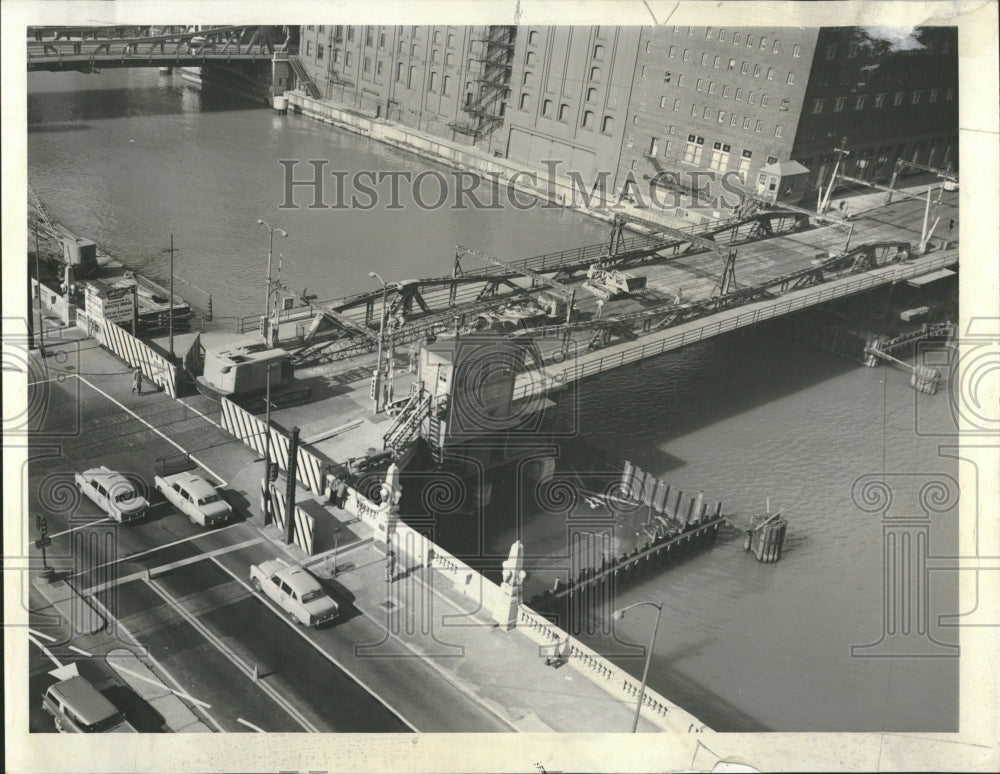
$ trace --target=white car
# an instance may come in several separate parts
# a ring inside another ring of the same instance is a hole
[[[192,523],[210,527],[229,521],[232,517],[232,509],[211,483],[195,473],[189,471],[163,477],[154,476],[154,486],[164,497],[168,501],[189,518]]]
[[[104,465],[75,474],[75,481],[77,488],[116,521],[126,523],[146,516],[150,504],[138,491],[135,485],[120,473],[111,470]]]
[[[293,566],[281,559],[275,559],[263,562],[259,565],[251,565],[250,572],[251,585],[257,592],[262,592],[278,605],[300,624],[316,626],[334,620],[339,614],[338,604],[327,596],[317,580],[310,574],[300,567]]]
[[[43,696],[42,708],[52,716],[56,729],[62,733],[137,733],[136,729],[126,720],[122,712],[86,680],[78,675],[49,686]]]

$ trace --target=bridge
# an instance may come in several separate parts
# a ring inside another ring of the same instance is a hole
[[[166,67],[199,66],[216,63],[259,62],[270,61],[274,53],[274,27],[244,26],[216,26],[199,30],[170,27],[33,27],[28,29],[27,54],[27,71],[76,71],[91,73],[106,68],[129,67]]]

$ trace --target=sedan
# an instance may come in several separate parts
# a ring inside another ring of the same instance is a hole
[[[310,574],[300,567],[294,566],[280,558],[263,562],[259,565],[251,565],[250,572],[251,584],[255,591],[262,592],[300,624],[318,627],[322,624],[333,620],[338,616],[339,610],[337,603],[327,596],[317,580]]]
[[[229,521],[232,517],[232,510],[228,503],[223,500],[216,488],[201,476],[191,472],[184,472],[162,477],[158,476],[154,477],[154,486],[164,497],[169,502],[188,517],[192,523],[204,526],[213,526]]]
[[[104,465],[75,474],[75,482],[78,490],[93,501],[113,519],[121,523],[125,523],[146,516],[150,504],[138,491],[134,483],[121,474],[111,470]]]

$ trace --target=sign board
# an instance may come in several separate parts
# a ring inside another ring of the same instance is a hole
[[[105,320],[116,322],[126,322],[132,319],[134,301],[131,288],[117,288],[109,291],[101,306],[101,313]]]

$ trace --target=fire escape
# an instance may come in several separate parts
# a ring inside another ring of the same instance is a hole
[[[516,26],[493,25],[488,27],[485,37],[479,39],[480,53],[474,60],[479,63],[479,74],[475,79],[476,91],[467,93],[463,112],[469,116],[469,120],[459,120],[450,125],[457,132],[471,136],[474,142],[494,131],[503,121],[505,102],[510,92],[509,85],[516,32]]]

